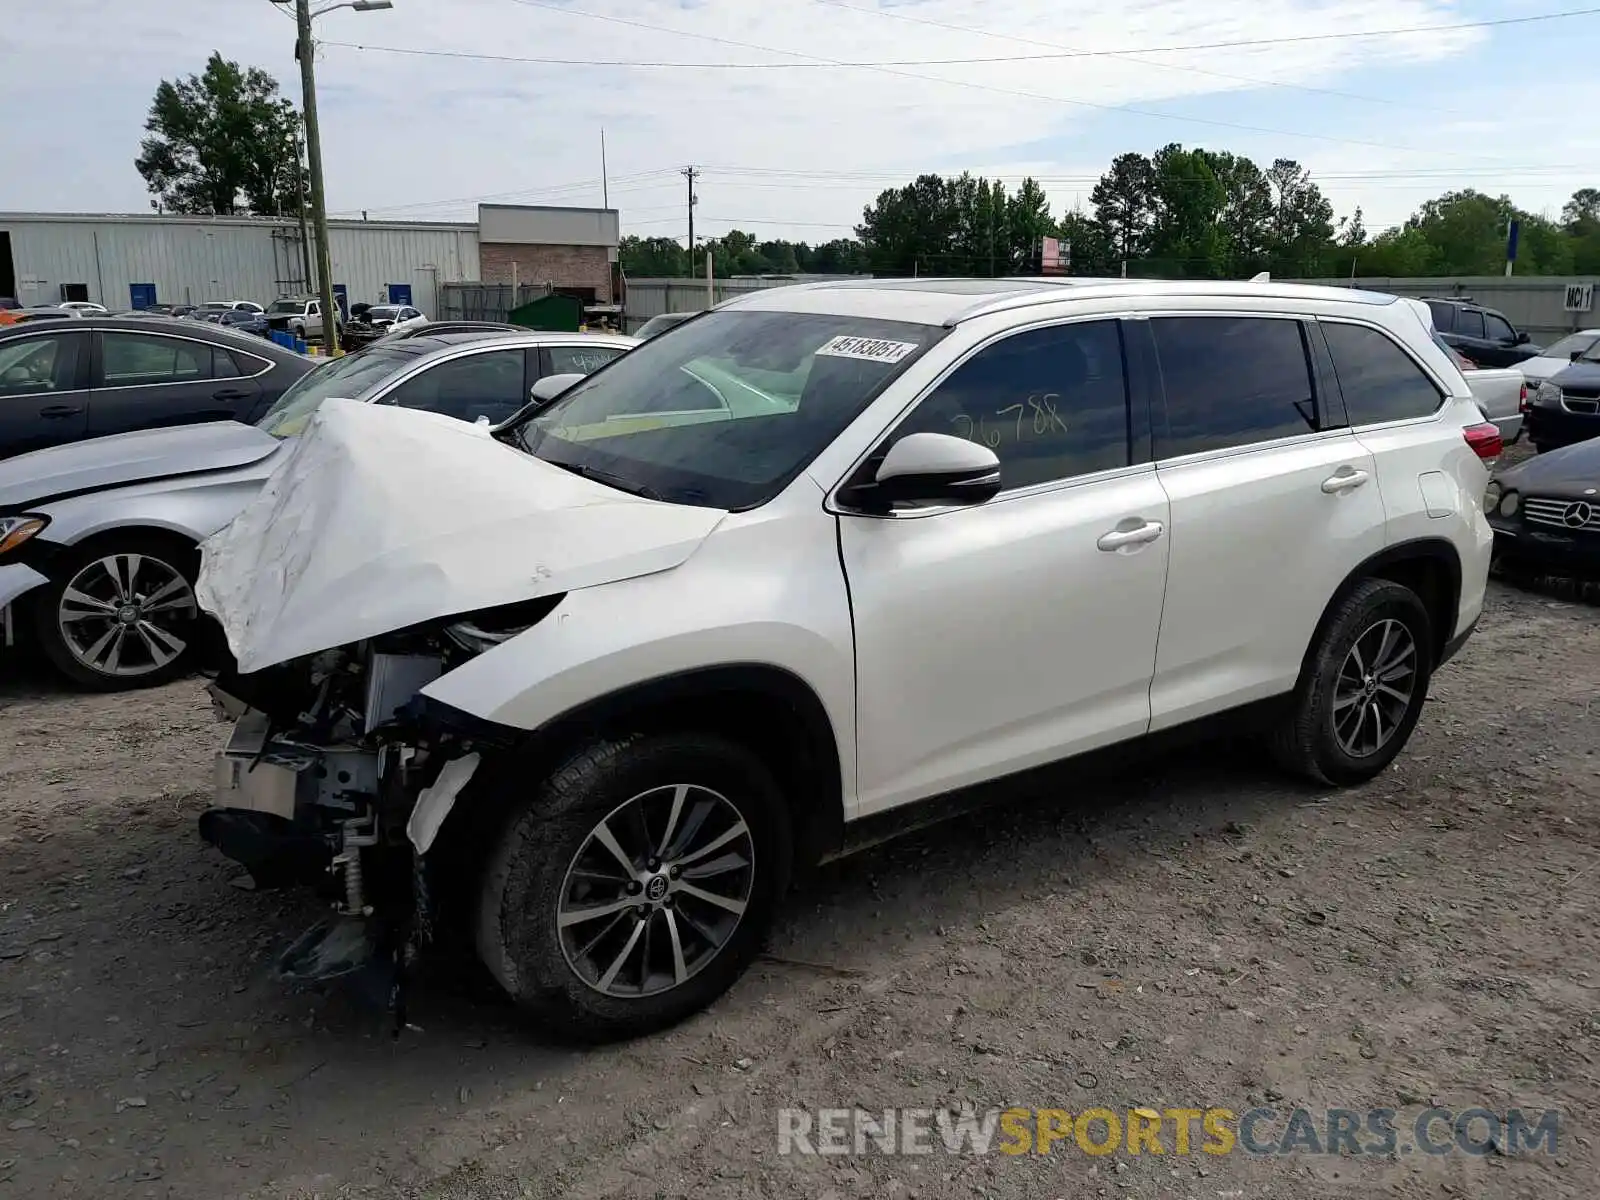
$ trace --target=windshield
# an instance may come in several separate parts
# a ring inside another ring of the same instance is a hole
[[[266,311],[275,314],[297,314],[303,311],[306,302],[290,300],[277,300],[272,303]]]
[[[298,436],[323,400],[335,396],[356,399],[415,356],[385,350],[369,350],[327,361],[304,376],[288,389],[257,423],[257,427],[275,437],[286,438]]]
[[[1539,357],[1568,360],[1575,354],[1579,354],[1586,358],[1595,357],[1596,342],[1600,342],[1600,337],[1592,333],[1576,333],[1561,339],[1540,352]]]
[[[735,311],[710,312],[666,337],[645,342],[508,429],[537,457],[635,493],[684,504],[744,510],[767,502],[844,429],[880,390],[944,332],[938,327],[845,316]]]

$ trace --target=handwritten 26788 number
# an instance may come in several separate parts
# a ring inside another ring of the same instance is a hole
[[[1069,432],[1068,426],[1057,410],[1058,393],[1041,393],[1029,396],[1027,400],[998,409],[993,413],[993,425],[990,417],[981,414],[975,418],[965,413],[956,415],[952,420],[959,436],[985,445],[992,449],[999,448],[1008,429],[1018,443],[1030,437],[1048,437]]]

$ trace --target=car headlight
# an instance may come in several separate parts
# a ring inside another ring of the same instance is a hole
[[[31,539],[44,529],[49,524],[49,517],[23,514],[12,516],[0,516],[0,556],[6,555]]]
[[[1495,512],[1500,503],[1503,489],[1497,481],[1491,480],[1486,487],[1482,504],[1485,514]]]
[[[1545,407],[1559,407],[1561,400],[1561,389],[1551,382],[1548,381],[1541,383],[1535,395],[1535,404]]]
[[[1520,502],[1518,492],[1510,491],[1505,493],[1499,502],[1498,508],[1501,515],[1508,517],[1515,515],[1519,508]]]
[[[517,636],[539,622],[560,603],[566,593],[558,594],[483,610],[463,616],[445,625],[442,632],[456,645],[474,654],[482,653]]]

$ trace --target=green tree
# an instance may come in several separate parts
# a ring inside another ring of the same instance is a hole
[[[813,248],[809,263],[804,266],[807,271],[824,274],[863,274],[870,271],[870,256],[862,243],[853,239],[836,239]]]
[[[1124,263],[1143,256],[1147,248],[1156,208],[1154,168],[1147,157],[1138,153],[1126,153],[1117,157],[1092,190],[1090,198],[1095,210],[1095,218],[1105,232],[1116,259]]]
[[[885,190],[863,213],[863,220],[855,231],[868,252],[873,274],[889,276],[950,273],[964,257],[956,245],[961,222],[949,182],[936,174],[924,174],[903,188]]]
[[[1355,273],[1363,276],[1378,277],[1426,276],[1440,274],[1438,250],[1417,227],[1409,224],[1382,232],[1366,246],[1354,251]]]
[[[1274,208],[1272,189],[1261,169],[1251,159],[1226,152],[1205,152],[1210,162],[1212,173],[1223,188],[1226,197],[1218,219],[1226,240],[1228,259],[1226,275],[1230,277],[1248,277],[1266,268],[1269,260],[1268,243]]]
[[[278,81],[260,68],[245,69],[213,52],[202,74],[158,84],[135,165],[153,196],[152,207],[181,213],[227,215],[245,212],[264,215],[296,212],[299,200],[296,189],[304,186],[297,168],[300,120],[293,106],[279,95]]]
[[[689,273],[687,251],[673,239],[665,237],[642,238],[633,235],[622,238],[619,245],[619,261],[625,274],[635,278],[681,278]]]
[[[1005,201],[1006,232],[1008,240],[1009,260],[1001,270],[1015,272],[1034,271],[1042,238],[1058,234],[1058,227],[1051,215],[1046,194],[1035,179],[1027,177],[1023,181],[1017,193]],[[998,196],[1003,197],[1004,193],[997,182]]]
[[[1117,274],[1119,267],[1110,238],[1101,223],[1081,211],[1066,213],[1059,224],[1059,235],[1067,244],[1069,274],[1083,276],[1104,276]]]
[[[1305,168],[1293,160],[1277,159],[1265,173],[1275,201],[1268,234],[1269,270],[1276,276],[1318,276],[1326,273],[1330,258],[1328,250],[1334,238],[1333,209]]]
[[[1175,142],[1160,149],[1152,158],[1155,213],[1150,233],[1149,257],[1139,273],[1177,277],[1223,277],[1229,269],[1230,251],[1226,231],[1219,220],[1229,200],[1226,189],[1216,176],[1211,157],[1203,150],[1188,151]]]

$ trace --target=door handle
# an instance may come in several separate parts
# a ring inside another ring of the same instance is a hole
[[[82,406],[66,405],[53,405],[44,407],[39,410],[39,416],[46,419],[59,419],[78,415],[83,412]]]
[[[236,401],[250,398],[251,393],[235,389],[222,389],[213,393],[213,398],[222,401]]]
[[[1344,468],[1321,483],[1321,490],[1327,494],[1338,494],[1358,488],[1368,481],[1369,475],[1367,471]]]
[[[1123,548],[1152,542],[1161,536],[1165,527],[1159,522],[1147,522],[1133,529],[1108,531],[1097,540],[1097,547],[1103,551],[1115,551]]]

